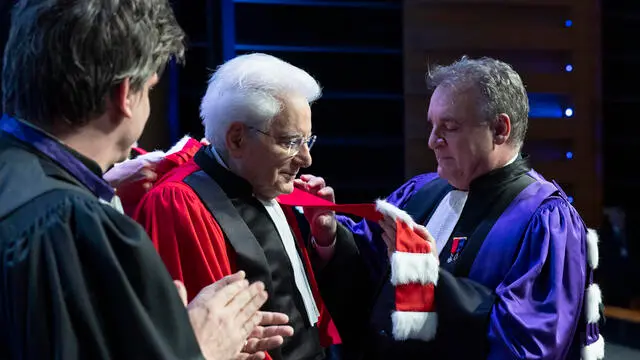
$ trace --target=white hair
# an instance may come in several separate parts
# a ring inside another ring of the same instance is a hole
[[[303,70],[273,56],[259,53],[238,56],[220,66],[210,78],[208,88],[202,100],[200,108],[200,114],[205,130],[205,136],[213,145],[217,149],[224,149],[226,133],[231,123],[238,122],[266,131],[271,122],[282,110],[282,103],[279,97],[294,95],[305,97],[310,104],[321,96],[321,87],[313,77]]]

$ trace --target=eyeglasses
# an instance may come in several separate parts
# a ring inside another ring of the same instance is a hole
[[[298,154],[302,146],[306,145],[308,150],[310,151],[314,144],[317,138],[317,135],[311,135],[308,137],[294,137],[289,139],[283,140],[282,138],[278,138],[268,133],[254,127],[249,126],[247,127],[259,133],[272,138],[276,141],[276,143],[282,147],[287,150],[288,156],[294,156]]]

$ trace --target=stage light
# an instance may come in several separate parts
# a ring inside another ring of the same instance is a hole
[[[573,153],[569,151],[568,153],[567,151],[565,155],[567,159],[572,159],[573,157]]]
[[[565,116],[568,117],[572,117],[574,113],[573,109],[571,108],[566,108],[564,112]]]
[[[565,27],[571,27],[572,25],[572,20],[566,20],[565,23]]]
[[[568,72],[572,72],[573,70],[573,66],[571,64],[567,64],[565,67],[565,71]]]
[[[574,202],[574,198],[572,196],[568,196],[568,200],[571,204],[572,203]]]

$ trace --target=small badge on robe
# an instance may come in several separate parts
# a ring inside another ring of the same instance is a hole
[[[452,240],[452,245],[449,258],[447,259],[447,263],[451,263],[458,260],[459,257],[467,242],[467,237],[454,237]]]

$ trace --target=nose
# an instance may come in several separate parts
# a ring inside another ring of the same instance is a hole
[[[443,145],[444,145],[445,142],[443,138],[438,135],[435,130],[435,127],[433,127],[430,133],[428,140],[428,145],[430,149],[434,150],[439,147]]]
[[[311,156],[309,148],[307,144],[303,144],[299,149],[298,153],[296,155],[296,160],[300,163],[300,167],[302,168],[306,168],[310,166],[311,166],[312,162],[312,156]]]

